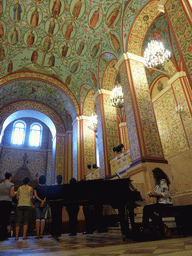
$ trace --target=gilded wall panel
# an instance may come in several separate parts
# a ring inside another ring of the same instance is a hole
[[[192,28],[190,22],[187,18],[182,5],[181,1],[176,0],[178,1],[169,1],[165,4],[166,10],[170,20],[172,26],[176,37],[178,42],[184,59],[190,75],[192,78],[192,48],[191,44],[192,40]]]
[[[181,112],[181,116],[182,120],[185,130],[188,141],[190,146],[192,146],[192,128],[191,130],[192,124],[192,120],[190,112],[188,106],[187,101],[186,101],[183,89],[181,85],[181,83],[180,79],[177,79],[172,85],[175,95],[177,102],[177,104],[182,105],[184,107],[184,111]]]
[[[135,160],[137,159],[141,156],[140,153],[139,142],[137,133],[136,122],[134,116],[130,90],[128,86],[128,80],[126,67],[125,63],[123,63],[120,68],[120,73],[122,86],[125,104],[125,110],[127,123],[127,127],[129,138],[129,142],[131,154],[131,158],[133,162]]]
[[[155,113],[162,145],[165,158],[169,158],[170,157],[178,154],[183,151],[188,149],[188,145],[187,142],[180,117],[176,112],[175,109],[176,104],[172,89],[170,89],[153,103]]]
[[[106,132],[107,144],[108,158],[109,160],[113,158],[114,156],[113,148],[119,145],[120,144],[119,139],[118,128],[116,118],[116,109],[112,106],[109,95],[103,95],[104,104],[105,108],[104,107],[105,116]]]
[[[64,169],[64,136],[57,136],[56,139],[56,153],[55,166],[55,170],[56,174],[58,174],[63,175]]]
[[[90,130],[87,126],[87,124],[88,120],[84,120],[84,125],[83,123],[84,129],[83,128],[84,138],[84,153],[85,169],[85,175],[88,175],[91,171],[92,173],[91,169],[89,169],[88,170],[87,165],[91,164],[92,165],[96,163],[95,156],[95,144],[94,131]]]
[[[158,9],[158,1],[151,1],[150,4],[146,5],[145,8],[142,9],[137,18],[135,23],[133,25],[130,34],[127,47],[127,52],[133,53],[133,54],[141,56],[142,48],[142,46],[144,38],[149,26],[149,24],[151,24],[155,17],[157,17],[160,12]]]
[[[150,98],[148,84],[147,79],[145,73],[145,69],[142,63],[132,60],[130,60],[131,69],[133,80],[133,84],[135,91],[137,102],[137,103],[139,110],[139,115],[142,128],[142,133],[144,133],[140,136],[143,136],[144,144],[146,152],[146,156],[154,157],[158,157],[162,158],[163,154],[161,148],[161,144],[156,124],[156,122],[152,107],[151,99]]]
[[[102,88],[106,90],[112,90],[115,85],[115,81],[117,74],[117,68],[116,70],[115,66],[117,62],[116,58],[115,60],[112,60],[107,68],[107,72],[104,73],[103,80]]]

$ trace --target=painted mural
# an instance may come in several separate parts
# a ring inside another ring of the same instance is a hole
[[[170,19],[172,27],[180,47],[184,60],[188,68],[188,71],[190,75],[191,78],[192,76],[192,48],[191,41],[192,43],[191,24],[191,20],[187,19],[182,5],[180,1],[176,1],[173,3],[169,0],[167,4],[166,2],[166,7],[168,15]]]
[[[89,83],[97,89],[98,83],[96,82],[98,74],[97,65],[99,54],[106,49],[117,56],[117,59],[121,54],[122,50],[120,22],[122,15],[124,1],[120,2],[112,1],[100,1],[99,5],[95,1],[79,0],[70,0],[66,1],[54,0],[49,1],[29,0],[21,0],[17,1],[13,0],[2,0],[0,19],[0,58],[1,64],[0,77],[16,71],[26,69],[37,72],[45,73],[58,78],[69,87],[75,96],[82,83]],[[90,79],[88,71],[90,68],[95,77]],[[78,102],[80,97],[77,97]]]
[[[181,152],[182,152],[188,149],[189,147],[185,133],[183,128],[182,119],[180,115],[176,113],[175,109],[176,103],[176,102],[172,89],[170,88],[169,90],[160,97],[153,103],[154,109],[156,116],[158,127],[161,139],[164,154],[166,159],[167,159],[172,156],[177,155]],[[191,127],[191,120],[189,125],[189,122],[187,127]]]

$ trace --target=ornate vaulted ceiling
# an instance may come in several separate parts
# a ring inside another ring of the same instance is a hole
[[[82,114],[83,104],[86,96],[91,89],[97,90],[101,85],[105,69],[109,62],[113,59],[118,60],[122,54],[126,51],[127,39],[132,26],[138,14],[143,7],[148,5],[150,2],[157,7],[157,1],[139,0],[121,1],[108,0],[14,0],[0,0],[0,81],[2,85],[0,88],[0,108],[4,107],[6,103],[10,103],[22,99],[28,99],[40,101],[54,108],[64,119],[66,115],[65,110],[70,109],[70,114],[74,119],[75,113],[71,101],[67,98],[68,93],[63,91],[57,87],[53,88],[45,82],[40,82],[34,81],[18,83],[9,83],[9,86],[2,84],[4,77],[16,72],[27,71],[41,73],[55,78],[67,88],[73,96],[79,106],[79,114]]]

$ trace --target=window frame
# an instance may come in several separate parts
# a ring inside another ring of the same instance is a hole
[[[26,132],[27,125],[26,124],[23,120],[18,120],[14,122],[13,125],[11,139],[11,144],[15,146],[23,146],[25,142]],[[19,144],[13,142],[14,140],[15,135],[16,137],[15,133],[16,128],[17,129],[23,129],[23,135],[22,142],[23,143]],[[22,123],[24,126],[24,128],[20,128],[15,126],[19,123]]]
[[[29,133],[28,146],[31,147],[40,148],[42,144],[42,139],[43,127],[40,123],[36,122],[35,122],[31,124],[29,129]],[[36,125],[40,127],[39,143],[39,145],[38,146],[34,145],[30,145],[31,138],[30,140],[31,136],[31,134],[33,129],[31,128]]]

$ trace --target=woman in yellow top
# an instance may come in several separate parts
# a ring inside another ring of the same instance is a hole
[[[18,201],[18,203],[16,211],[16,231],[15,240],[18,240],[19,234],[19,229],[22,222],[23,220],[23,240],[28,239],[28,237],[26,236],[31,209],[33,206],[32,202],[33,194],[33,188],[28,185],[30,181],[31,180],[27,177],[26,176],[23,180],[23,186],[22,186],[18,188],[16,197]]]

